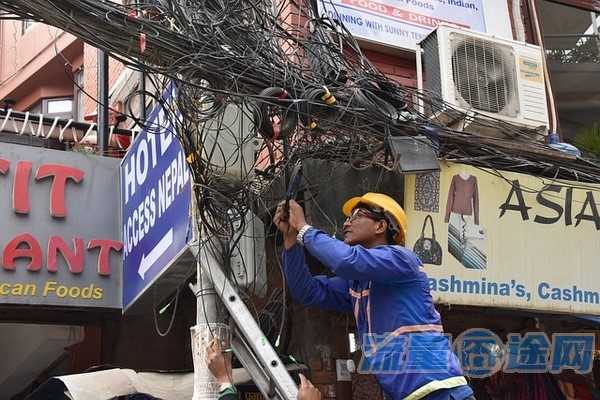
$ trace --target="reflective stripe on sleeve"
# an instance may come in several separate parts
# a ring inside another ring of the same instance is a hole
[[[468,384],[466,380],[463,376],[457,376],[441,380],[437,380],[430,382],[423,386],[422,386],[403,399],[406,400],[417,400],[421,399],[430,394],[438,390],[445,389],[450,389]]]

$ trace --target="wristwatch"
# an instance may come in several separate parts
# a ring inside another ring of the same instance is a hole
[[[304,236],[307,231],[312,228],[312,226],[307,224],[303,226],[299,231],[296,238],[297,243],[303,246],[304,246]]]

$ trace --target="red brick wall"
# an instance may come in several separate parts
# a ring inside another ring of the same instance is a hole
[[[372,50],[364,50],[365,56],[383,73],[390,78],[404,85],[413,87],[417,87],[416,67],[415,59],[411,59],[406,56],[393,55],[379,52]]]
[[[520,0],[521,4],[521,12],[523,20],[525,30],[526,42],[533,44],[539,44],[535,37],[533,24],[532,19],[531,11],[528,4],[528,0]]]
[[[97,49],[85,43],[84,50],[84,59],[83,63],[84,67],[84,88],[89,96],[86,96],[84,100],[84,115],[89,115],[97,113],[97,104],[95,100],[97,97]],[[113,85],[119,76],[119,75],[124,69],[124,65],[112,59],[109,59],[109,88]]]

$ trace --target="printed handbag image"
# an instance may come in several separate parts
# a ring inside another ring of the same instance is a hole
[[[416,241],[413,250],[419,257],[424,264],[442,265],[442,249],[440,245],[436,240],[435,235],[435,229],[431,215],[427,215],[425,218],[422,229],[420,238]],[[430,224],[432,233],[432,237],[425,237],[426,227],[428,220]]]

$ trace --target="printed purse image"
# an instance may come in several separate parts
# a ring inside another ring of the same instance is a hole
[[[434,224],[431,215],[427,215],[424,220],[420,237],[415,243],[413,250],[419,257],[424,264],[441,265],[443,255],[441,246],[436,240]],[[425,232],[428,221],[431,227],[431,237],[426,237]]]

